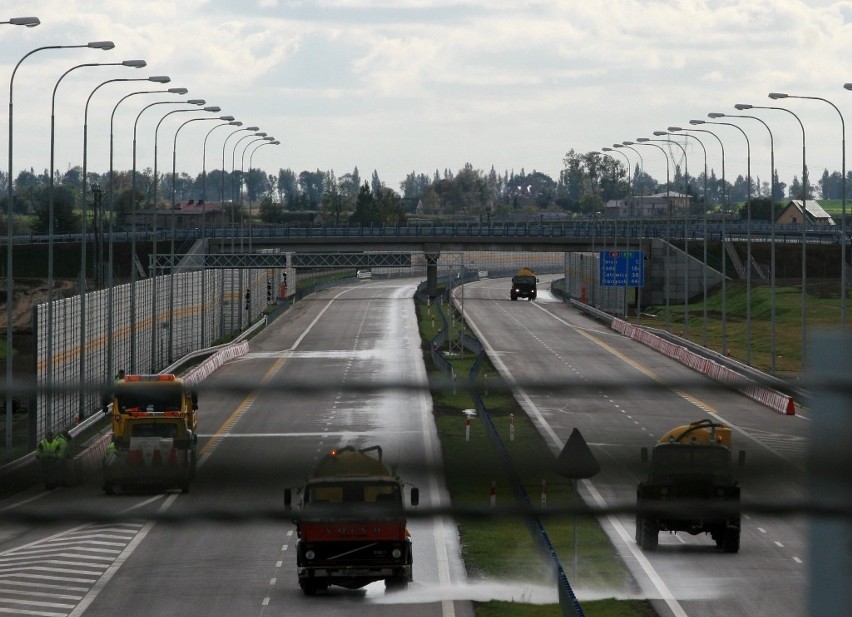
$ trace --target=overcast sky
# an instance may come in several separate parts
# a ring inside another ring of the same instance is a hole
[[[148,67],[101,66],[77,68],[62,79],[55,95],[55,168],[62,172],[82,162],[85,107],[89,95],[87,166],[92,172],[109,170],[110,118],[114,109],[114,169],[131,169],[134,124],[137,128],[137,169],[154,167],[154,130],[165,114],[188,106],[170,103],[140,111],[151,102],[202,97],[222,113],[182,112],[165,117],[158,132],[158,171],[171,171],[176,130],[188,119],[229,115],[282,141],[280,146],[261,147],[252,157],[253,166],[276,174],[279,168],[332,170],[339,176],[357,167],[364,180],[375,170],[386,185],[397,190],[406,173],[457,170],[467,163],[485,171],[541,171],[557,179],[565,152],[597,150],[706,117],[708,112],[757,115],[766,122],[774,134],[776,166],[784,183],[802,174],[802,129],[792,114],[775,110],[736,111],[734,103],[784,107],[796,113],[805,127],[807,161],[813,183],[825,169],[841,170],[841,124],[837,112],[824,102],[811,100],[773,101],[766,96],[771,91],[829,99],[852,121],[852,93],[842,87],[852,80],[852,1],[806,0],[488,0],[31,0],[0,3],[0,22],[18,16],[37,16],[42,24],[35,28],[0,25],[0,84],[9,84],[15,64],[37,47],[112,40],[114,50],[50,49],[34,53],[21,64],[14,78],[14,169],[47,170],[50,162],[50,122],[54,88],[65,71],[79,64],[145,59]],[[205,136],[219,120],[191,121],[177,133],[177,169],[194,175],[201,171]],[[770,166],[769,131],[753,119],[720,119],[742,126],[750,140],[752,175],[766,182]],[[716,132],[725,146],[727,180],[746,173],[746,141],[737,129],[724,125],[699,127]],[[254,151],[250,131],[233,135],[224,147],[227,169]],[[207,138],[206,170],[222,168],[223,141],[233,129],[222,127]],[[649,145],[636,147],[649,173],[664,181],[666,157]],[[693,133],[707,148],[709,167],[722,176],[719,142],[708,133]],[[695,140],[686,139],[690,175],[703,171],[705,155]],[[138,94],[118,102],[128,93],[183,86],[189,95]],[[112,79],[142,79],[156,75],[172,77],[165,87],[145,81],[102,83]],[[9,122],[1,122],[0,140],[6,152]],[[670,156],[682,163],[683,154],[673,146]],[[633,166],[640,156],[625,151]]]

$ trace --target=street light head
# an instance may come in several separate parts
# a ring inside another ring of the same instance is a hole
[[[641,137],[636,139],[637,142],[641,143],[650,141],[650,139],[645,137]]]
[[[598,151],[592,151],[588,153],[592,155],[599,155],[602,153]]]
[[[246,127],[244,130],[252,131],[256,131],[260,129],[258,128],[260,127],[254,126],[250,127]]]
[[[848,83],[846,83],[844,84],[844,88],[848,90],[852,90],[852,82]]]
[[[655,131],[652,133],[656,136],[663,136],[668,134],[668,132],[666,131]]]
[[[752,109],[754,105],[748,104],[744,104],[738,103],[740,104],[735,104],[734,107],[738,110],[743,110]]]
[[[169,88],[167,93],[180,94],[182,95],[187,93],[188,89],[184,87],[176,87],[174,88]]]
[[[221,111],[221,108],[218,106],[207,106],[203,108],[204,111],[209,112],[215,113]]]
[[[171,80],[169,76],[149,76],[147,81],[158,83],[169,83]]]
[[[631,141],[625,141],[621,143],[623,144],[621,145],[628,145],[626,146],[632,145],[635,143]]]
[[[13,25],[22,25],[30,28],[40,25],[40,20],[36,17],[19,17],[17,18],[11,18],[9,23]]]
[[[206,101],[203,99],[191,99],[186,101],[187,104],[191,104],[200,106],[206,104]]]
[[[271,136],[267,136],[267,137],[262,138],[267,141],[274,141],[275,139],[275,138]]]
[[[239,121],[231,121],[227,124],[234,126],[241,126],[243,122]]]
[[[606,152],[613,151],[613,149],[609,147],[604,147],[603,146],[602,151]]]
[[[253,135],[260,137],[264,137],[268,134],[265,132],[257,132]]]
[[[670,126],[669,128],[668,126],[668,131],[673,132],[681,131],[684,130],[683,128],[675,126]]]
[[[726,117],[726,114],[719,112],[710,112],[712,113],[708,113],[708,117],[714,119]]]
[[[85,47],[96,49],[109,50],[113,49],[115,45],[112,41],[96,41],[90,42]]]
[[[780,99],[787,98],[789,95],[785,93],[772,92],[768,94],[768,97],[772,99]]]
[[[144,60],[125,60],[120,63],[124,66],[135,68],[141,68],[147,66],[147,62]]]
[[[692,125],[699,125],[707,123],[703,120],[701,120],[694,119],[689,121],[689,123]]]
[[[272,145],[280,145],[281,142],[279,140],[275,140],[275,141],[269,143]]]
[[[234,117],[230,115],[225,115],[227,116],[220,116],[218,119],[225,121],[233,121],[234,119]]]

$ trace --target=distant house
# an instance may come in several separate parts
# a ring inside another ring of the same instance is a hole
[[[691,196],[671,191],[652,195],[634,196],[632,202],[628,199],[611,200],[606,203],[604,212],[607,218],[643,217],[650,218],[664,217],[670,214],[681,214],[688,211]],[[671,204],[671,211],[668,209]]]
[[[801,224],[804,219],[809,224],[815,226],[833,226],[835,223],[831,216],[814,200],[806,200],[803,213],[802,200],[790,200],[776,220],[776,223],[789,224]]]
[[[206,202],[199,200],[188,200],[190,201],[179,202],[174,209],[168,208],[138,210],[127,219],[128,226],[134,222],[138,230],[153,230],[156,216],[156,228],[161,229],[171,227],[173,216],[175,229],[194,229],[204,227],[216,227],[225,225],[229,223],[226,213],[221,204]]]

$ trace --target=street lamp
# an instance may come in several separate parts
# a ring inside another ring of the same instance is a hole
[[[747,248],[746,271],[746,321],[745,344],[745,363],[751,365],[751,275],[753,264],[752,264],[751,203],[752,183],[750,167],[750,142],[745,132],[740,126],[733,123],[723,122],[715,123],[735,128],[742,134],[746,142],[747,148],[747,199],[746,203],[747,221]],[[710,112],[707,116],[715,119],[725,117],[726,114],[719,112]]]
[[[667,227],[665,281],[664,297],[665,305],[665,313],[666,331],[670,330],[669,288],[669,270],[668,266],[669,250],[669,244],[668,239],[671,214],[669,162],[670,163],[668,154],[664,148],[655,143],[651,143],[652,140],[645,138],[637,138],[636,142],[626,141],[622,143],[627,146],[636,145],[645,145],[654,147],[660,150],[663,154],[666,160],[666,183],[667,205]]]
[[[110,215],[108,223],[108,256],[107,260],[108,266],[107,283],[108,293],[107,334],[107,376],[111,375],[113,370],[113,320],[114,316],[112,311],[114,286],[113,280],[114,258],[114,249],[113,234],[115,215],[115,207],[113,181],[114,173],[114,119],[118,108],[122,102],[131,97],[141,94],[160,94],[165,93],[182,95],[187,93],[189,89],[182,87],[176,87],[165,90],[153,90],[131,92],[120,99],[113,108],[110,119],[109,171],[108,204]],[[170,83],[170,76],[152,76],[147,80],[156,83]],[[132,252],[130,265],[132,272],[135,268],[134,260],[135,252]],[[130,326],[135,329],[135,324]]]
[[[54,277],[54,233],[55,229],[54,186],[55,134],[55,107],[57,90],[63,79],[74,70],[85,67],[108,66],[124,66],[139,68],[146,66],[145,60],[129,60],[117,63],[85,63],[74,66],[65,71],[56,82],[52,92],[51,105],[50,140],[49,184],[48,193],[48,242],[47,305],[47,337],[46,360],[46,376],[45,380],[47,392],[45,426],[53,427],[53,397],[52,393],[53,371],[53,299]]]
[[[801,309],[801,360],[802,370],[804,370],[806,355],[806,310],[807,302],[806,297],[807,277],[806,258],[807,254],[806,250],[807,240],[806,232],[807,222],[807,204],[808,190],[806,156],[806,135],[804,126],[798,115],[786,108],[767,106],[756,106],[748,104],[736,104],[735,108],[739,110],[758,109],[767,109],[783,111],[788,113],[794,117],[800,126],[802,133],[802,184],[803,188],[802,201],[802,282]]]
[[[114,44],[110,41],[97,41],[78,45],[63,45],[43,46],[32,50],[23,56],[14,67],[10,78],[9,93],[8,136],[8,169],[7,238],[6,289],[7,294],[6,311],[7,328],[6,339],[6,412],[7,416],[6,429],[6,444],[7,452],[11,452],[12,444],[12,414],[13,400],[11,388],[13,377],[13,327],[14,323],[13,308],[14,281],[13,270],[13,245],[14,235],[13,214],[14,210],[13,165],[13,103],[14,79],[20,65],[30,56],[39,51],[53,49],[88,48],[107,50],[114,48]],[[40,23],[38,18],[32,17],[10,19],[9,24],[33,27]]]
[[[846,177],[845,130],[845,122],[842,114],[838,108],[830,101],[822,97],[793,95],[782,93],[770,93],[768,98],[775,99],[790,98],[821,101],[827,103],[837,112],[841,122],[842,164],[842,203],[841,226],[842,230],[841,239],[841,330],[845,332],[846,324],[846,243],[845,228],[846,206],[846,185],[847,181]],[[848,83],[843,86],[848,90],[852,90],[852,83]]]
[[[134,122],[132,152],[131,197],[131,268],[130,291],[131,298],[130,307],[130,373],[136,373],[136,292],[135,288],[137,271],[135,263],[136,255],[136,196],[135,189],[136,185],[137,153],[137,136],[138,124],[142,114],[146,110],[155,106],[165,104],[172,105],[177,104],[204,105],[205,101],[201,99],[190,99],[185,101],[156,101],[145,106],[138,114]],[[156,247],[156,233],[153,237],[154,246]],[[184,94],[187,89],[181,89]],[[153,364],[149,370],[153,371]]]
[[[702,343],[706,348],[707,344],[707,304],[708,286],[707,273],[708,269],[707,216],[708,194],[708,176],[707,153],[706,148],[701,140],[696,136],[686,133],[684,128],[672,126],[667,128],[667,132],[674,133],[678,133],[685,137],[690,137],[696,141],[701,147],[704,155],[704,166],[703,217],[703,314]]]
[[[154,334],[151,339],[152,347],[152,367],[154,372],[158,371],[157,343],[156,328],[158,324],[156,263],[157,259],[156,223],[152,223],[154,234],[152,253],[154,268],[151,274],[153,286],[151,317],[151,324]],[[154,136],[154,167],[153,190],[153,208],[152,220],[156,221],[158,175],[157,171],[158,149],[158,135],[159,129],[165,119],[171,115],[179,113],[185,113],[202,111],[211,113],[221,111],[219,106],[207,106],[199,109],[181,109],[168,112],[161,117],[155,129]],[[172,226],[172,235],[170,241],[170,254],[174,261],[175,246],[174,229],[174,210],[172,210],[171,216]],[[169,358],[173,350],[169,348]]]
[[[723,355],[727,355],[727,296],[726,291],[727,285],[726,262],[724,247],[726,228],[726,219],[729,208],[728,200],[729,196],[727,189],[724,144],[717,134],[712,131],[704,129],[688,129],[697,132],[702,132],[712,135],[720,145],[722,170],[722,189],[721,193],[722,203],[722,217],[720,243],[722,267],[722,309],[721,342]],[[710,122],[703,120],[696,119],[688,121],[691,125],[696,126],[711,124],[721,124],[716,122]]]
[[[21,25],[30,28],[40,25],[40,19],[36,17],[18,17],[16,18],[12,18],[7,21],[0,22],[1,24]]]
[[[215,126],[208,131],[203,142],[202,157],[202,200],[205,205],[206,203],[206,182],[207,178],[206,165],[206,151],[207,141],[211,133],[219,127],[228,126],[242,126],[243,122],[234,120],[232,121],[223,123]],[[204,208],[203,207],[202,224],[202,235],[203,235],[205,221]],[[224,168],[221,172],[224,173]]]
[[[687,230],[689,218],[689,189],[688,158],[685,147],[678,142],[670,139],[650,140],[651,141],[660,141],[676,145],[682,152],[684,156],[685,170],[684,178],[685,184],[685,198],[686,208],[684,218],[684,318],[684,328],[683,332],[685,337],[689,338],[689,263],[688,234]],[[657,136],[668,136],[671,134],[667,131],[654,131],[653,134]]]
[[[176,186],[177,182],[176,167],[177,138],[182,128],[192,122],[221,120],[227,122],[234,121],[234,116],[226,115],[228,116],[193,118],[186,121],[179,125],[175,132],[173,142],[172,190],[171,202],[172,206],[171,226],[172,248],[172,265],[174,265],[175,256],[174,251],[174,239],[176,232],[175,224],[176,220]],[[174,321],[174,277],[170,275],[169,296],[169,322],[171,325]],[[170,326],[168,335],[169,363],[173,360],[172,356],[173,344],[174,328]],[[204,294],[202,291],[201,313],[202,325],[204,318]],[[203,288],[203,272],[202,274],[202,290]]]
[[[776,371],[776,308],[775,303],[776,279],[775,213],[774,209],[775,179],[774,148],[774,138],[771,130],[766,122],[756,116],[729,114],[717,114],[718,117],[739,118],[753,119],[759,122],[767,129],[770,139],[770,160],[771,164],[770,185],[770,254],[770,323],[770,373],[774,375]]]
[[[267,136],[264,132],[264,136],[247,143],[242,153],[241,158],[240,194],[240,203],[241,201],[241,197],[242,185],[244,174],[245,153],[252,144],[263,141],[270,142],[275,141],[275,137]],[[249,201],[248,218],[248,249],[250,253],[252,250],[252,231],[251,192],[247,181],[246,186]],[[249,167],[249,174],[251,171],[251,164]]]

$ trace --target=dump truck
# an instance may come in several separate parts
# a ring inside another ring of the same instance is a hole
[[[313,595],[333,585],[356,590],[375,581],[384,581],[387,590],[403,589],[413,580],[412,567],[413,561],[412,544],[404,512],[405,483],[382,461],[382,450],[379,445],[359,449],[347,446],[325,454],[302,486],[283,490],[285,508],[293,512],[298,538],[296,551],[298,582],[305,595]],[[410,502],[415,507],[419,502],[419,489],[411,487]]]
[[[682,531],[694,535],[709,533],[719,549],[727,553],[738,553],[740,542],[740,517],[739,512],[740,486],[733,475],[731,427],[706,419],[675,428],[664,434],[650,452],[650,467],[648,479],[639,483],[637,489],[636,542],[643,550],[654,550],[658,545],[658,535],[662,530],[674,533]],[[642,460],[648,462],[648,451],[643,447]],[[740,453],[740,465],[744,460],[744,453]]]
[[[178,488],[187,493],[196,470],[197,422],[198,399],[195,390],[187,386],[182,379],[172,374],[127,375],[115,382],[111,398],[112,442],[103,461],[103,489],[108,494],[113,494],[117,486],[126,491],[143,487]]]
[[[516,301],[519,297],[526,298],[531,301],[536,299],[537,291],[537,279],[534,271],[528,268],[521,268],[512,279],[512,285],[510,293],[510,297],[512,301]]]

